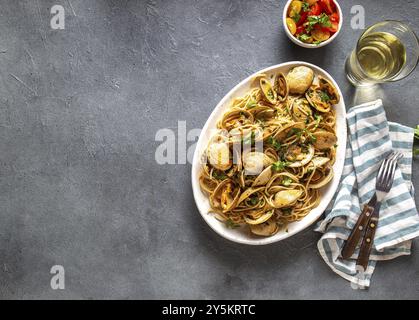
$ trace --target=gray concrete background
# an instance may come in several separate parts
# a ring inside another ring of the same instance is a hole
[[[158,129],[167,127],[176,130],[178,120],[186,120],[188,129],[201,128],[217,102],[237,83],[250,74],[267,66],[291,60],[303,60],[317,64],[330,72],[340,85],[348,107],[353,104],[355,92],[345,79],[343,67],[345,58],[361,31],[351,29],[348,16],[351,6],[361,1],[341,1],[345,18],[343,32],[333,44],[317,50],[304,50],[290,43],[282,29],[281,16],[285,0],[253,1],[94,1],[90,0],[20,1],[1,0],[0,9],[0,298],[7,299],[173,298],[326,299],[419,298],[419,241],[415,241],[412,255],[378,265],[369,291],[356,291],[327,267],[316,250],[318,235],[310,228],[286,241],[263,247],[250,247],[227,242],[209,229],[198,213],[192,195],[190,180],[190,165],[157,165],[153,156],[158,145],[154,137]],[[418,70],[407,79],[380,87],[374,94],[384,100],[389,119],[411,126],[419,124],[418,91]],[[408,22],[417,31],[419,8],[417,1],[372,0],[363,2],[368,25],[383,19],[400,19]],[[50,288],[50,268],[56,264],[64,265],[66,273],[66,290],[55,291]],[[54,4],[62,4],[66,11],[65,30],[51,30],[49,9]],[[418,161],[414,160],[414,184],[418,190]]]

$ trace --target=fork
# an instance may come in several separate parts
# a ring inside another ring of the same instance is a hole
[[[359,265],[366,269],[368,264],[369,257],[378,223],[380,206],[382,201],[390,190],[393,182],[397,164],[397,160],[404,156],[398,152],[393,152],[385,158],[381,164],[376,179],[376,191],[374,195],[364,207],[362,212],[350,235],[345,243],[341,253],[343,259],[348,259],[352,256],[365,228],[365,230],[357,261],[357,265]]]

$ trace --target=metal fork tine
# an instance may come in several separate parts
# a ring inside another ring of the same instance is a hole
[[[403,157],[404,156],[400,153],[396,153],[396,155],[392,164],[390,179],[388,183],[386,184],[386,188],[389,189],[390,189],[393,182],[394,177],[397,167],[397,160]]]
[[[397,153],[393,151],[393,152],[390,153],[386,158],[386,159],[391,160],[393,157],[394,159],[394,157]]]
[[[384,178],[383,185],[385,185],[387,184],[389,180],[391,175],[391,171],[392,165],[394,162],[394,161],[395,160],[391,159],[389,160],[388,160],[386,168],[384,174]]]
[[[378,184],[383,178],[383,174],[386,166],[387,160],[386,158],[381,164],[381,165],[378,172],[376,179],[376,184]]]
[[[396,164],[397,164],[395,160],[393,161],[392,162],[389,171],[389,176],[387,182],[386,180],[385,189],[388,190],[389,190],[393,182],[394,177],[396,169]]]

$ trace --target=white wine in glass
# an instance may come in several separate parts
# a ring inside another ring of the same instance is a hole
[[[418,41],[415,34],[411,31],[409,27],[400,22],[394,21],[384,21],[369,27],[361,36],[355,48],[348,57],[345,65],[347,77],[352,84],[359,86],[399,80],[405,77],[411,73],[417,65],[419,54]]]

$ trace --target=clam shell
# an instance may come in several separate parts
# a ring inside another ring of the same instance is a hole
[[[265,167],[271,165],[274,161],[265,154],[261,152],[257,152],[253,151],[247,153],[243,155],[243,165],[245,169],[246,174],[249,175],[257,175],[261,173]]]
[[[274,212],[274,210],[270,210],[262,215],[258,218],[257,219],[253,219],[248,217],[245,217],[244,219],[247,224],[253,225],[257,225],[265,222],[271,218]]]
[[[250,225],[250,229],[252,233],[261,236],[270,236],[278,232],[279,228],[275,221],[271,219],[261,224],[255,225]]]
[[[289,93],[294,94],[304,94],[307,90],[312,84],[314,79],[314,73],[312,69],[308,67],[304,66],[299,66],[294,68],[287,74],[286,78],[288,85],[289,89]]]
[[[254,181],[252,185],[252,187],[254,187],[264,185],[269,181],[272,175],[272,171],[271,166],[268,166],[268,167],[264,169]]]
[[[331,82],[323,77],[319,75],[318,78],[319,82],[319,86],[321,89],[322,90],[327,92],[330,98],[330,99],[329,103],[334,104],[332,105],[338,104],[340,100],[340,96],[337,90]]]
[[[280,73],[277,74],[275,78],[275,82],[274,87],[277,94],[277,98],[279,102],[281,102],[285,101],[288,96],[289,90],[288,83],[284,74],[280,72]]]
[[[328,184],[332,179],[334,175],[333,169],[330,165],[327,169],[327,172],[323,179],[312,184],[309,184],[308,187],[312,189],[318,189]]]
[[[291,189],[290,190],[286,190],[280,191],[276,193],[272,202],[276,208],[286,207],[296,202],[299,197],[303,194],[303,190]]]
[[[327,149],[332,147],[336,144],[337,140],[337,138],[335,134],[327,131],[320,130],[313,133],[313,135],[316,139],[314,143],[314,147],[321,150],[323,149]]]
[[[288,163],[288,167],[292,167],[292,168],[304,166],[305,165],[311,161],[314,155],[315,151],[313,146],[312,145],[308,145],[307,148],[308,148],[308,152],[306,153],[304,158],[303,160],[295,161],[289,164]]]
[[[331,104],[328,102],[322,101],[322,100],[319,93],[320,88],[311,88],[306,92],[305,96],[310,105],[318,111],[323,113],[328,112],[329,112],[331,108]]]
[[[232,166],[232,162],[230,159],[230,152],[228,144],[223,142],[219,143],[211,143],[210,144],[207,149],[207,157],[210,164],[215,168],[223,171],[227,170]]]
[[[272,104],[276,104],[277,102],[277,94],[269,80],[265,78],[261,78],[260,81],[260,87],[264,97],[266,101]]]
[[[309,102],[304,98],[299,98],[294,100],[292,104],[290,109],[292,116],[295,121],[305,121],[307,118],[312,116],[312,110],[311,110]]]

